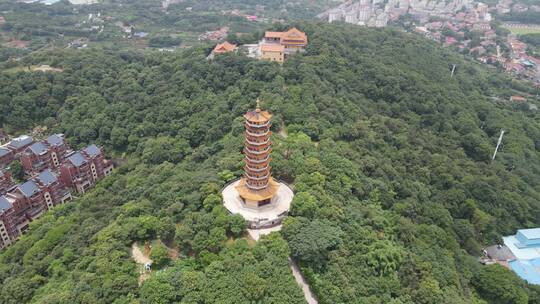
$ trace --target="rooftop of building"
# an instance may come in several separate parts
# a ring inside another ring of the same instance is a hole
[[[521,229],[517,231],[517,233],[522,235],[526,238],[530,240],[536,239],[540,239],[540,228],[534,228],[530,229]]]
[[[263,123],[267,122],[271,119],[272,115],[270,113],[266,111],[262,111],[260,108],[260,101],[258,98],[256,102],[257,102],[256,109],[254,110],[248,111],[244,116],[245,119],[251,122],[258,123]]]
[[[234,44],[230,43],[227,41],[224,42],[219,44],[217,44],[213,50],[214,53],[219,53],[232,52],[232,51],[236,50],[237,46]]]
[[[268,31],[265,32],[265,37],[268,38],[281,38],[283,36],[284,32]]]
[[[525,97],[519,96],[512,96],[511,95],[510,100],[515,101],[525,101],[526,99]]]
[[[27,135],[23,135],[21,136],[20,136],[11,140],[9,144],[11,147],[18,149],[28,145],[33,141],[32,137],[31,137]]]
[[[10,209],[12,205],[10,201],[4,196],[2,196],[4,195],[0,196],[0,211]]]
[[[50,169],[47,169],[38,174],[36,178],[40,181],[39,182],[46,186],[48,186],[56,182],[57,180],[56,176],[54,175]]]
[[[92,144],[87,147],[83,149],[84,153],[85,153],[89,156],[93,157],[97,156],[101,154],[101,152],[100,148],[95,145],[96,144]]]
[[[74,166],[79,167],[83,165],[86,161],[85,157],[79,152],[77,152],[68,157],[68,159]]]
[[[270,44],[266,43],[261,45],[261,51],[264,52],[279,52],[283,53],[285,51],[285,47],[283,45],[279,44]]]
[[[536,259],[530,260],[518,260],[510,261],[509,264],[512,270],[519,276],[526,281],[531,284],[535,284],[540,285],[540,258]]]
[[[64,136],[63,134],[52,134],[54,135],[50,135],[46,140],[49,145],[55,146],[59,146],[63,144],[63,140]]]
[[[39,189],[37,185],[34,181],[30,180],[18,186],[17,189],[27,198],[29,198],[38,192],[39,192]]]
[[[302,40],[306,42],[307,42],[307,35],[303,32],[294,27],[284,32],[269,31],[265,32],[265,38],[278,38],[284,40]]]
[[[10,153],[10,150],[4,147],[0,147],[0,157],[4,156]]]
[[[280,185],[270,177],[268,185],[266,188],[259,190],[253,190],[248,187],[245,178],[242,178],[238,184],[235,187],[239,194],[242,198],[254,201],[260,201],[272,198],[277,192]]]
[[[48,149],[46,145],[41,142],[36,142],[31,145],[30,145],[29,149],[36,155],[42,155],[46,153],[47,153]]]
[[[491,245],[493,246],[489,246],[484,249],[487,254],[489,258],[500,261],[505,261],[517,259],[516,258],[507,246],[497,245]]]
[[[528,260],[540,258],[540,246],[532,245],[528,246],[518,239],[517,235],[513,235],[511,236],[507,236],[503,237],[504,244],[506,245],[517,259],[524,260]]]

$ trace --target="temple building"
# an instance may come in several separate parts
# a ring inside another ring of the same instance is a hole
[[[269,31],[265,32],[264,38],[260,45],[260,59],[274,61],[282,63],[289,56],[300,51],[304,51],[308,43],[307,35],[296,28],[292,28],[284,32],[277,32]]]
[[[230,42],[226,41],[225,42],[217,44],[214,48],[210,54],[207,58],[210,59],[212,59],[217,55],[231,52],[235,52],[237,49],[237,45],[229,43]]]
[[[244,152],[245,158],[244,175],[236,187],[242,200],[249,206],[254,207],[258,207],[270,204],[272,197],[276,195],[279,185],[272,179],[270,162],[271,142],[270,120],[272,116],[269,112],[260,110],[259,100],[257,100],[257,106],[255,110],[249,111],[244,115],[245,121],[245,133]]]
[[[248,222],[248,226],[252,229],[261,229],[279,226],[283,218],[287,215],[294,195],[292,190],[287,184],[274,180],[271,173],[271,159],[272,143],[271,139],[272,133],[270,129],[272,115],[267,111],[261,110],[258,98],[256,108],[245,113],[244,150],[244,172],[243,176],[227,185],[222,192],[225,207],[232,213],[242,215]]]
[[[262,44],[260,48],[260,50],[261,54],[260,59],[271,61],[274,61],[279,63],[283,63],[285,58],[285,49],[282,45],[276,44]]]

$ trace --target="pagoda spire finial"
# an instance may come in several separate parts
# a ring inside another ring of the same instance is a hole
[[[256,112],[260,112],[261,111],[260,106],[260,100],[258,97],[256,100]]]

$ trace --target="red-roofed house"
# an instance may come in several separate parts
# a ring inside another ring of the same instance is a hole
[[[212,52],[212,53],[214,56],[220,54],[236,51],[237,47],[235,44],[232,44],[227,41],[224,42],[216,45]]]
[[[447,46],[457,43],[457,40],[453,37],[446,37],[445,40],[444,45]]]
[[[521,96],[512,96],[510,97],[510,101],[512,101],[518,103],[522,103],[526,101],[526,98]]]

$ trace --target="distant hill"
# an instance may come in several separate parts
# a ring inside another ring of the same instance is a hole
[[[499,266],[484,266],[476,261],[484,245],[500,242],[501,235],[513,233],[517,228],[540,226],[540,121],[537,113],[507,101],[510,95],[528,95],[532,104],[538,91],[514,82],[429,41],[394,29],[368,29],[356,26],[305,23],[298,26],[309,35],[308,51],[279,65],[229,53],[211,61],[205,60],[207,49],[197,47],[172,53],[86,50],[58,50],[36,53],[24,60],[26,65],[45,64],[64,69],[62,73],[0,72],[0,124],[9,131],[24,131],[37,123],[66,134],[74,146],[90,142],[102,144],[110,155],[123,156],[128,161],[86,195],[58,208],[31,224],[30,231],[16,244],[0,254],[0,303],[303,303],[303,297],[286,263],[289,254],[297,261],[321,303],[539,303],[540,291]],[[273,175],[292,184],[296,194],[291,213],[282,231],[255,244],[244,237],[244,223],[221,208],[219,190],[231,174],[239,177],[242,169],[242,113],[253,107],[257,96],[274,116]],[[137,266],[131,258],[131,245],[159,239],[179,252],[178,260],[163,259],[163,266],[139,287]],[[490,159],[501,128],[507,132],[495,162]],[[287,138],[278,135],[280,126],[286,126]],[[456,74],[450,77],[450,65],[457,64]]]

